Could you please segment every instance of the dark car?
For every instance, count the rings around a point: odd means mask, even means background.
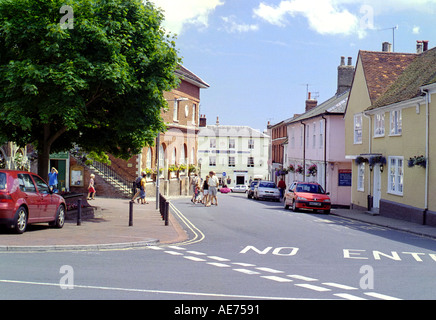
[[[331,201],[328,193],[325,192],[321,185],[317,183],[313,182],[294,182],[289,188],[285,195],[284,202],[284,208],[287,209],[291,206],[293,211],[295,212],[301,209],[308,209],[316,211],[319,210],[323,210],[325,214],[329,214],[331,209]]]
[[[253,197],[254,193],[254,189],[256,185],[259,181],[260,180],[255,180],[251,182],[249,188],[247,190],[247,198],[250,199]]]
[[[27,171],[7,170],[0,170],[0,224],[5,225],[9,228],[13,228],[16,233],[21,233],[25,232],[27,225],[33,223],[47,222],[52,226],[59,228],[64,227],[66,206],[64,198],[53,193],[47,184],[42,178],[35,174]]]

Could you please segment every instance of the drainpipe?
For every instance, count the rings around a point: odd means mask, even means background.
[[[322,115],[322,119],[324,119],[324,189],[326,193],[327,191],[327,187],[326,189],[327,183],[327,144],[327,118],[324,117],[324,115]]]
[[[305,178],[306,162],[306,124],[302,121],[299,122],[304,126],[303,135],[303,182],[305,182]]]
[[[428,200],[429,178],[429,97],[430,99],[428,90],[424,89],[421,89],[421,92],[425,94],[426,112],[426,136],[425,155],[427,163],[426,164],[425,185],[424,215],[423,220],[423,224],[426,224],[426,216],[428,209]]]
[[[369,121],[368,146],[368,153],[371,154],[372,150],[372,145],[371,140],[372,136],[371,125],[371,117],[365,112],[363,112],[363,114]],[[371,169],[368,176],[368,192],[369,190],[368,199],[368,211],[371,211],[373,207],[372,204],[372,197],[371,178]]]

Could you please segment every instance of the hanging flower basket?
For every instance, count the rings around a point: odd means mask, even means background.
[[[382,156],[371,156],[368,161],[371,166],[373,166],[379,164],[384,166],[386,163],[386,158]]]
[[[356,165],[360,165],[361,163],[368,162],[368,159],[360,156],[358,156],[355,160]]]
[[[314,164],[312,165],[308,168],[307,175],[308,176],[316,176],[317,172],[317,166]]]
[[[426,168],[427,160],[423,155],[419,156],[416,156],[409,159],[408,163],[408,167],[420,166],[424,168]]]
[[[300,165],[298,165],[296,170],[294,171],[299,174],[303,174],[304,171],[302,166]]]
[[[289,165],[287,169],[289,173],[290,172],[295,172],[295,166],[291,164],[292,165]]]

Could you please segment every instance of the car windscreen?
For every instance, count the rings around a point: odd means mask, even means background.
[[[5,189],[6,189],[6,174],[4,172],[0,172],[0,190]]]
[[[298,184],[296,190],[296,192],[311,193],[323,194],[325,193],[323,189],[320,185],[312,184]]]
[[[275,183],[271,182],[260,182],[259,187],[268,188],[276,188],[276,187]]]

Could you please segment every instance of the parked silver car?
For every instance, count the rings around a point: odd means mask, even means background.
[[[247,186],[242,184],[238,185],[237,185],[232,188],[231,189],[232,192],[239,193],[245,193],[247,190]]]
[[[280,201],[280,192],[278,188],[274,182],[270,181],[260,181],[256,186],[255,184],[253,197],[256,199],[266,199]]]

